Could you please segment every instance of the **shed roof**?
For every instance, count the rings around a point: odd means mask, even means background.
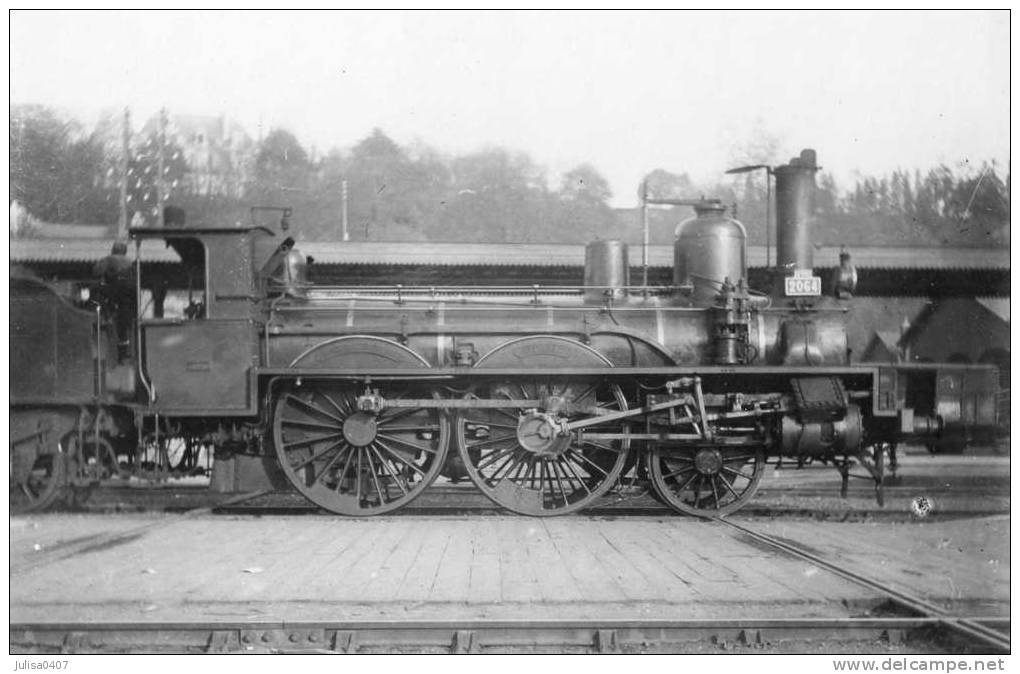
[[[888,347],[894,349],[897,347],[900,340],[901,335],[899,331],[877,330],[874,334],[877,339],[878,339]]]
[[[503,244],[473,243],[298,241],[297,247],[323,264],[375,264],[429,266],[490,266],[583,267],[585,246],[581,244],[508,243]],[[1009,251],[1004,249],[968,248],[867,247],[850,249],[854,263],[859,269],[1010,269]],[[83,262],[99,260],[109,253],[113,239],[11,239],[11,262]],[[176,262],[178,257],[154,240],[143,246],[143,259],[152,262]],[[651,245],[649,249],[649,267],[670,267],[673,263],[673,250],[671,245]],[[816,268],[837,267],[839,262],[840,247],[824,246],[814,250],[814,263]],[[748,265],[753,268],[763,268],[766,261],[766,247],[748,246]],[[641,245],[630,245],[629,262],[631,266],[641,266]],[[770,257],[774,264],[775,250]]]
[[[110,254],[115,239],[10,239],[10,263],[54,262],[79,263],[90,263],[95,262]],[[172,263],[180,261],[178,255],[161,241],[147,241],[142,244],[141,250],[142,260],[146,262],[157,262]],[[130,246],[129,255],[133,254]]]
[[[584,244],[483,244],[368,242],[324,242],[298,241],[298,247],[321,263],[334,264],[415,264],[485,266],[582,266],[584,262]],[[859,268],[916,269],[1010,269],[1009,250],[995,249],[884,247],[850,248],[854,264]],[[650,245],[649,250],[649,267],[670,267],[673,263],[673,247],[669,245]],[[814,265],[819,268],[839,266],[840,247],[824,246],[815,250]],[[748,263],[750,267],[765,268],[767,253],[765,246],[748,246]],[[640,245],[630,245],[628,256],[631,266],[640,266],[642,255]],[[770,256],[774,265],[775,255],[774,249]]]
[[[1008,323],[1010,322],[1010,298],[984,297],[975,298],[977,302],[995,314],[1003,320]]]

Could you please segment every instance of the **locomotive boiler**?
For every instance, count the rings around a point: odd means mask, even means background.
[[[136,254],[143,242],[165,242],[180,254],[193,300],[182,316],[156,318],[134,310],[131,358],[119,360],[111,347],[111,319],[98,307],[86,312],[51,298],[52,312],[36,313],[42,286],[31,286],[36,300],[12,304],[12,343],[26,355],[12,360],[11,500],[42,508],[65,486],[143,468],[142,453],[152,451],[165,458],[169,443],[214,447],[217,467],[255,466],[286,482],[320,508],[349,516],[391,512],[419,496],[438,476],[465,477],[503,508],[527,515],[560,515],[589,507],[623,478],[648,482],[663,501],[681,513],[705,516],[730,514],[752,499],[767,462],[829,462],[846,482],[852,465],[864,466],[880,493],[885,461],[905,438],[928,443],[934,451],[963,444],[972,433],[994,426],[996,381],[993,367],[940,364],[870,365],[850,362],[845,325],[852,317],[853,276],[848,260],[831,296],[824,296],[811,259],[812,194],[817,167],[813,150],[775,169],[779,255],[766,288],[748,287],[745,228],[715,199],[659,201],[692,206],[696,214],[677,227],[673,284],[666,286],[631,285],[627,245],[617,241],[596,241],[586,247],[584,285],[499,287],[329,286],[308,283],[307,261],[288,239],[264,227],[132,229]],[[143,306],[140,262],[136,262],[137,304]],[[42,351],[59,355],[46,366]]]

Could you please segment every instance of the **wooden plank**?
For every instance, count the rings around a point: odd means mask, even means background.
[[[396,589],[395,598],[401,601],[428,601],[438,573],[440,563],[449,541],[448,532],[429,527],[420,521],[420,526],[423,536],[419,544],[412,564]]]
[[[501,578],[498,534],[493,520],[488,518],[472,523],[471,538],[472,557],[469,578],[469,597],[471,601],[482,603],[497,602],[501,600]]]
[[[419,553],[425,539],[429,534],[428,527],[423,526],[422,522],[416,519],[408,519],[403,522],[406,528],[401,530],[399,543],[385,561],[378,575],[364,593],[365,601],[393,602],[399,598],[399,588],[418,562]]]
[[[669,546],[665,550],[655,526],[647,522],[634,522],[634,526],[624,528],[616,533],[620,546],[628,560],[635,570],[643,575],[645,582],[650,589],[650,600],[663,601],[684,601],[697,600],[702,595],[685,568],[681,569],[673,561],[682,554],[682,550]],[[652,551],[658,551],[661,557]]]
[[[470,577],[472,552],[470,523],[446,519],[439,524],[447,537],[447,543],[438,565],[437,573],[430,591],[429,597],[431,601],[446,602],[466,602],[470,600]]]
[[[496,523],[498,536],[501,589],[501,600],[505,602],[534,602],[541,601],[542,595],[537,579],[528,562],[527,547],[530,543],[528,531],[537,525],[529,518],[502,519]]]
[[[549,540],[554,544],[558,556],[562,559],[579,593],[590,601],[626,601],[628,596],[607,571],[589,546],[585,544],[582,530],[588,525],[587,521],[582,527],[577,525],[578,520],[565,518],[548,521]]]
[[[544,602],[576,602],[591,599],[583,589],[578,587],[568,568],[567,563],[556,546],[550,526],[553,522],[548,519],[539,520],[533,536],[529,538],[529,544],[527,548],[528,562],[532,570],[532,574],[536,579]]]
[[[624,595],[631,600],[655,600],[659,592],[631,562],[628,556],[621,551],[618,533],[626,528],[619,523],[594,520],[585,532],[584,541],[614,584],[621,589]]]
[[[349,568],[341,575],[334,575],[329,565],[324,568],[324,572],[338,592],[342,591],[345,599],[350,601],[385,602],[393,601],[395,589],[406,572],[407,565],[414,562],[405,558],[408,541],[420,524],[401,518],[384,517],[369,522],[360,522],[358,533],[369,545],[366,553],[360,557],[357,563]]]

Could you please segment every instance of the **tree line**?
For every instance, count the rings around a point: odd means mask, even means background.
[[[127,185],[129,212],[154,225],[159,166],[168,202],[186,209],[189,221],[198,224],[250,223],[250,205],[291,206],[296,233],[307,240],[339,240],[344,180],[347,184],[348,229],[350,240],[580,243],[597,238],[620,238],[637,244],[641,239],[641,223],[637,209],[612,209],[609,183],[592,164],[580,164],[551,182],[545,170],[526,154],[494,146],[463,155],[448,155],[420,142],[401,146],[377,128],[351,148],[320,153],[303,146],[291,132],[277,128],[249,147],[202,155],[203,166],[188,165],[187,140],[168,138],[150,123],[133,138]],[[965,165],[857,178],[854,187],[842,191],[829,173],[818,176],[816,240],[833,245],[945,245],[988,246],[1009,242],[1009,172],[987,162],[978,167]],[[86,224],[116,224],[120,213],[121,146],[116,121],[108,119],[92,130],[43,106],[12,106],[10,121],[10,196],[41,221]],[[687,175],[655,168],[646,177],[650,193],[661,196],[721,198],[745,224],[751,243],[765,243],[766,195],[761,172],[723,178],[712,184],[698,184]],[[653,213],[652,241],[665,243],[673,239],[673,224],[691,215],[688,209]],[[761,163],[779,164],[774,143],[752,148]],[[208,175],[218,171],[214,188]]]

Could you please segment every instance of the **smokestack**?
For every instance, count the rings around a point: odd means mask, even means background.
[[[799,157],[792,158],[788,165],[779,166],[772,170],[775,177],[777,228],[777,263],[780,269],[811,269],[813,265],[813,251],[811,233],[814,218],[815,174],[818,169],[815,150],[803,149]]]

